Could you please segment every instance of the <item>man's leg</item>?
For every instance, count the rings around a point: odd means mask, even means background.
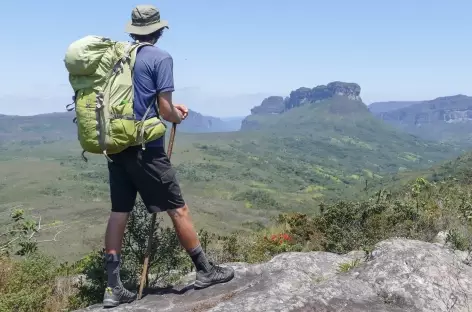
[[[224,268],[216,266],[209,262],[202,248],[196,232],[193,225],[188,207],[185,203],[184,207],[168,210],[168,215],[170,216],[180,242],[182,246],[187,252],[191,258],[197,270],[197,274],[195,284],[195,288],[199,289],[208,287],[215,284],[228,282],[234,278],[234,270],[231,268]]]
[[[107,254],[121,254],[122,242],[129,214],[130,213],[124,212],[114,212],[112,211],[108,220],[105,236],[105,248]]]
[[[196,288],[201,288],[231,280],[234,276],[234,270],[231,268],[222,268],[217,266],[213,266],[207,259],[202,249],[192,222],[188,208],[182,196],[180,186],[176,177],[176,171],[172,166],[162,146],[161,148],[148,148],[144,151],[139,150],[138,163],[135,169],[130,171],[133,175],[133,180],[149,212],[157,213],[166,211],[171,219],[182,247],[188,252],[196,267],[197,271],[197,279],[195,285]]]
[[[197,271],[203,271],[207,272],[211,271],[212,267],[204,253],[199,241],[198,236],[194,228],[189,211],[188,206],[186,205],[181,208],[169,210],[168,213],[172,221],[177,235],[182,246],[189,254],[196,267]]]
[[[136,299],[136,295],[123,287],[120,276],[121,251],[123,238],[129,214],[133,209],[137,195],[137,191],[135,187],[127,173],[124,155],[118,155],[113,163],[108,163],[110,186],[110,194],[112,206],[112,211],[109,218],[105,236],[105,257],[107,277],[107,287],[104,296],[103,303],[105,307],[115,307],[121,303],[130,302]]]
[[[108,223],[105,235],[105,253],[107,276],[107,287],[113,289],[122,287],[120,276],[120,270],[121,254],[122,242],[128,218],[129,213],[121,212],[114,212],[112,211],[108,221]]]

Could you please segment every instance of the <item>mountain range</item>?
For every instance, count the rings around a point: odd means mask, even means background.
[[[252,109],[252,114],[243,120],[241,133],[250,133],[255,137],[265,134],[267,141],[275,143],[271,149],[276,149],[277,143],[292,160],[312,166],[316,164],[323,169],[317,174],[324,174],[334,180],[338,179],[347,184],[351,184],[361,177],[378,177],[387,172],[396,172],[417,167],[426,167],[437,160],[457,153],[461,149],[456,146],[436,142],[432,140],[425,140],[397,129],[378,119],[371,113],[360,97],[361,87],[357,84],[338,81],[312,88],[300,88],[291,92],[287,97],[269,97],[258,106]],[[259,146],[262,150],[266,149],[266,142]],[[317,170],[310,169],[308,175]]]
[[[422,101],[398,101],[376,102],[367,106],[367,110],[378,119],[400,130],[420,137],[427,140],[446,142],[452,142],[469,146],[471,141],[469,133],[472,129],[472,97],[460,95],[440,97],[435,99]],[[262,101],[260,105],[253,107],[249,116],[222,118],[203,115],[191,109],[186,121],[178,126],[178,131],[190,133],[230,132],[242,130],[256,130],[260,127],[257,124],[261,116],[282,114],[293,108],[302,106],[308,103],[318,103],[335,95],[347,97],[348,99],[362,101],[360,97],[360,86],[354,83],[346,83],[338,81],[312,88],[301,87],[293,91],[286,97],[278,96],[269,96]],[[76,137],[75,129],[69,122],[74,118],[73,113],[50,113],[30,116],[0,115],[0,141],[13,138],[23,140],[71,139]],[[353,107],[345,107],[342,109],[350,109]]]
[[[393,111],[399,109],[405,108],[416,104],[421,103],[421,101],[388,101],[386,102],[375,102],[369,105],[368,107],[370,112],[374,114],[383,113]]]
[[[180,124],[178,130],[182,132],[197,133],[224,132],[238,131],[241,127],[241,123],[244,117],[222,118],[213,117],[209,116],[205,116],[199,113],[189,109],[189,114],[185,121]]]
[[[377,118],[402,130],[428,140],[433,140],[443,142],[452,142],[466,146],[471,146],[472,120],[472,97],[460,94],[458,95],[441,97],[431,100],[416,102],[399,102],[379,103],[374,103],[368,108]]]
[[[192,170],[198,170],[203,175],[215,176],[215,172],[226,171],[225,166],[218,165],[221,161],[232,166],[235,176],[252,168],[252,178],[246,182],[256,181],[266,189],[273,188],[295,192],[306,189],[316,189],[316,196],[328,194],[338,194],[339,190],[354,185],[364,178],[378,179],[387,174],[428,167],[433,163],[457,155],[463,151],[468,131],[458,134],[472,125],[468,116],[471,98],[463,95],[439,98],[431,101],[417,102],[391,102],[377,103],[367,106],[362,101],[360,84],[335,81],[324,85],[298,88],[285,97],[279,96],[269,96],[252,109],[250,116],[223,119],[204,115],[191,110],[188,117],[178,128],[181,141],[191,153],[205,159],[220,159],[212,164],[211,168],[192,157]],[[78,146],[72,112],[47,114],[31,116],[14,116],[0,115],[0,142],[13,141],[29,146],[66,140]],[[183,176],[188,178],[189,171],[181,169]],[[288,188],[284,186],[286,180],[291,182]]]
[[[75,139],[77,135],[75,126],[72,121],[75,116],[75,112],[63,112],[59,113],[49,113],[30,116],[4,115],[0,114],[0,141],[23,141],[23,143],[43,141],[43,142]],[[224,132],[239,131],[243,117],[225,118],[224,120],[216,117],[206,116],[189,109],[189,114],[187,118],[178,128],[179,132],[201,133],[218,132]]]

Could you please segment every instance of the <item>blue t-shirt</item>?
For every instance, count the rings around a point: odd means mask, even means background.
[[[134,87],[134,112],[138,120],[142,119],[149,105],[153,105],[146,118],[147,119],[157,115],[157,95],[162,92],[174,91],[173,66],[173,60],[170,54],[160,48],[153,46],[144,46],[138,51],[134,68],[134,75],[133,79]],[[162,147],[164,142],[164,137],[146,144],[147,147]]]

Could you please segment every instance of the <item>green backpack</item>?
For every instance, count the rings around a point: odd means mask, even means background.
[[[69,82],[74,91],[73,102],[66,107],[69,112],[75,109],[76,115],[74,121],[77,125],[79,141],[84,153],[103,154],[110,161],[109,154],[119,153],[128,147],[141,144],[144,150],[146,143],[161,137],[166,133],[166,125],[158,116],[146,119],[151,108],[158,106],[151,102],[141,121],[135,118],[133,107],[133,84],[132,75],[137,51],[140,46],[151,45],[147,43],[135,43],[114,41],[107,38],[96,36],[86,36],[72,43],[66,51],[64,62],[69,75]]]

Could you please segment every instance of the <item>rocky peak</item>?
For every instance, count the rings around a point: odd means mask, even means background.
[[[252,115],[265,114],[279,114],[296,107],[302,106],[308,103],[316,103],[334,96],[343,96],[353,100],[361,101],[360,94],[361,89],[359,85],[355,83],[349,83],[337,81],[329,83],[328,85],[320,85],[313,88],[301,87],[291,92],[289,96],[284,99],[279,96],[272,96],[267,98],[258,106],[254,107],[251,111]]]
[[[290,96],[285,100],[285,109],[287,110],[310,103],[316,103],[321,101],[332,97],[336,95],[341,96],[347,97],[352,100],[356,100],[361,101],[360,94],[361,89],[359,85],[355,83],[348,83],[336,81],[337,82],[332,82],[327,85],[320,85],[311,89],[307,88],[300,88],[296,90],[291,92]]]

